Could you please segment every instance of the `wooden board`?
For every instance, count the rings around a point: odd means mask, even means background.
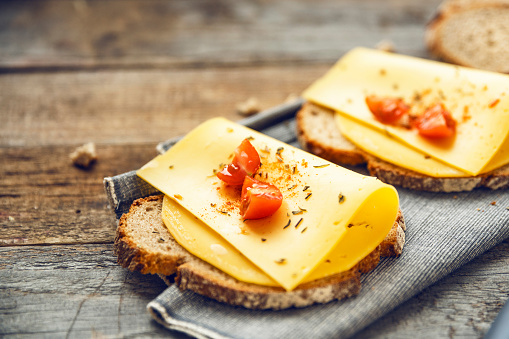
[[[0,21],[4,24],[0,35],[0,69],[6,71],[44,69],[65,69],[139,67],[148,68],[175,67],[201,67],[220,64],[242,64],[331,62],[350,49],[358,45],[373,47],[382,40],[390,39],[401,53],[423,56],[427,54],[422,42],[423,27],[431,17],[440,1],[372,0],[315,1],[311,0],[258,1],[254,2],[231,0],[209,1],[204,0],[144,1],[127,0],[121,1],[19,1],[3,2],[0,8]]]
[[[265,109],[283,103],[289,95],[298,95],[318,77],[325,73],[330,65],[310,65],[277,67],[273,66],[167,70],[80,72],[17,74],[0,75],[0,101],[2,105],[0,116],[3,122],[0,126],[0,146],[15,147],[54,145],[78,145],[91,141],[98,144],[141,143],[155,143],[184,134],[208,118],[222,116],[236,121],[242,118],[236,111],[237,105],[253,97],[258,99],[260,108]]]
[[[115,337],[186,338],[186,336],[166,330],[155,323],[146,312],[146,304],[164,290],[165,284],[156,276],[145,276],[122,269],[116,264],[110,244],[94,245],[5,247],[0,249],[0,333],[6,337],[31,337],[90,338]],[[509,292],[507,281],[509,277],[509,242],[506,241],[410,300],[360,333],[354,338],[481,338],[486,332]]]
[[[56,146],[12,148],[0,148],[0,230],[0,246],[37,244],[108,243],[113,242],[116,225],[115,217],[107,201],[102,181],[105,176],[111,176],[131,170],[147,162],[156,155],[154,144],[140,145],[98,145],[97,150],[99,161],[89,170],[84,170],[72,165],[69,155],[75,148],[70,146]]]

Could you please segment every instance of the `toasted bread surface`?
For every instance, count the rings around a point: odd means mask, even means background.
[[[481,175],[468,177],[446,177],[442,178],[432,177],[391,164],[361,150],[344,137],[337,126],[334,116],[334,112],[326,108],[306,102],[297,113],[296,118],[297,138],[304,149],[336,164],[356,165],[366,162],[370,174],[389,184],[416,190],[438,192],[452,192],[469,191],[475,188],[482,187],[493,189],[500,189],[509,188],[509,165]],[[322,125],[327,125],[328,133],[327,138],[315,135]],[[344,145],[348,145],[343,148],[339,145]],[[357,159],[362,159],[359,163]],[[337,140],[332,142],[329,140]]]
[[[509,15],[509,0],[449,0],[442,3],[435,16],[427,26],[425,37],[426,43],[432,54],[446,61],[460,65],[505,73],[509,73],[509,23],[507,19]]]
[[[117,256],[119,265],[130,270],[160,275],[166,283],[171,283],[173,279],[167,276],[176,275],[174,281],[181,290],[187,289],[227,304],[254,309],[285,309],[291,307],[302,307],[348,297],[358,294],[360,290],[360,275],[374,269],[378,263],[382,254],[399,255],[404,245],[404,222],[401,212],[383,243],[353,268],[348,271],[299,285],[294,291],[287,292],[283,288],[263,286],[239,281],[219,270],[188,252],[173,238],[163,223],[161,215],[163,196],[152,196],[136,200],[132,205],[129,212],[123,215],[118,226],[114,246],[114,252]]]

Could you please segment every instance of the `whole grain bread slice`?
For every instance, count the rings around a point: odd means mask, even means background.
[[[405,240],[405,225],[403,217],[400,213],[391,230],[380,246],[350,270],[325,278],[299,285],[296,289],[288,292],[281,288],[264,286],[238,281],[188,252],[173,238],[163,223],[161,215],[163,196],[152,196],[134,201],[129,211],[121,217],[116,233],[114,248],[118,263],[129,270],[160,275],[166,283],[174,282],[182,290],[190,290],[224,303],[254,309],[284,309],[292,307],[303,307],[318,303],[324,303],[353,296],[359,293],[361,287],[360,278],[361,273],[367,273],[376,267],[381,256],[397,256],[401,253]]]
[[[509,0],[449,0],[443,2],[438,9],[435,16],[426,27],[425,41],[432,54],[446,61],[464,66],[505,73],[509,73]]]
[[[475,188],[482,187],[493,189],[500,189],[509,188],[509,164],[490,172],[478,176],[464,177],[451,177],[437,178],[418,173],[389,163],[367,153],[357,147],[342,135],[334,118],[334,112],[326,108],[310,103],[305,103],[297,113],[296,120],[297,137],[301,146],[305,150],[337,164],[356,165],[366,163],[370,174],[389,184],[416,190],[438,192],[450,192],[469,191]]]

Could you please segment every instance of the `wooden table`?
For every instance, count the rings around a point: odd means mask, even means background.
[[[47,338],[185,337],[166,330],[154,322],[145,311],[146,304],[164,290],[165,286],[158,277],[131,273],[117,265],[111,248],[116,222],[103,189],[102,178],[138,168],[156,155],[155,146],[158,142],[181,135],[208,118],[221,115],[234,120],[240,119],[235,106],[251,97],[257,97],[263,109],[282,103],[289,95],[298,94],[326,70],[344,53],[355,46],[373,47],[384,38],[392,41],[399,53],[429,57],[422,38],[425,24],[432,16],[439,1],[373,0],[315,1],[311,0],[287,1],[187,0],[163,1],[55,1],[2,1],[0,10],[0,338]],[[421,293],[358,334],[358,338],[458,338],[483,336],[508,296],[509,244],[507,240]],[[85,142],[96,142],[99,161],[88,171],[70,165],[69,153]]]

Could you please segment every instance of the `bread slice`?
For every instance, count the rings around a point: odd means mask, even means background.
[[[469,191],[475,188],[482,187],[493,189],[500,189],[509,188],[509,164],[491,172],[473,177],[450,177],[438,178],[425,175],[388,163],[361,150],[343,136],[336,124],[333,111],[311,103],[305,103],[296,115],[297,137],[301,146],[305,150],[335,163],[349,165],[357,165],[366,163],[370,174],[389,184],[406,188],[417,190],[437,192],[450,192]]]
[[[123,215],[119,222],[114,243],[114,252],[120,265],[132,271],[138,271],[144,274],[158,274],[168,283],[174,282],[182,290],[190,290],[227,304],[254,309],[285,309],[291,307],[303,307],[318,303],[324,303],[353,296],[359,293],[361,285],[360,280],[361,273],[367,273],[376,267],[381,255],[397,256],[401,253],[405,239],[405,224],[401,212],[391,230],[380,246],[349,271],[299,285],[295,290],[288,292],[281,288],[262,286],[238,281],[188,252],[173,238],[163,223],[161,215],[163,196],[152,196],[136,200],[131,206],[129,212]]]
[[[505,73],[509,73],[509,0],[450,0],[442,3],[435,16],[426,27],[425,41],[432,54],[446,61],[460,65]]]

